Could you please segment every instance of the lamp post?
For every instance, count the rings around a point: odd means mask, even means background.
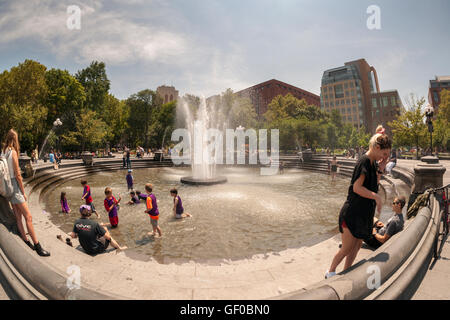
[[[56,129],[57,127],[62,125],[62,123],[60,119],[58,117],[53,123],[53,125],[55,129],[55,135],[56,133]],[[57,136],[57,142],[58,150],[60,149],[60,145],[59,136]]]
[[[432,118],[434,114],[434,109],[430,104],[425,110],[426,119],[426,123],[428,127],[428,130],[430,134],[430,153],[431,157],[433,155],[432,146],[432,134],[434,130],[433,125]]]

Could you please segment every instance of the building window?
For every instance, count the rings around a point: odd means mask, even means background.
[[[173,95],[170,95],[170,101],[173,101]]]
[[[323,91],[326,92],[327,92],[327,87],[324,87]]]
[[[353,107],[353,112],[356,113],[357,109],[356,111],[356,107]]]
[[[325,102],[325,107],[329,108],[327,107],[329,107],[329,103],[327,102]]]
[[[350,104],[350,100],[348,99],[346,99],[346,104]]]
[[[391,106],[395,106],[396,104],[396,98],[397,97],[393,96],[391,98]]]
[[[376,98],[372,98],[372,107],[375,108],[377,107],[377,102]]]
[[[351,87],[349,88],[353,88],[354,86],[353,82],[350,82],[349,86]]]
[[[330,107],[334,107],[334,102],[332,100],[330,103]]]
[[[336,106],[339,106],[339,100],[336,100]]]
[[[345,97],[348,97],[349,95],[349,91],[345,91]]]
[[[383,102],[383,107],[387,107],[388,105],[388,98],[386,97],[384,97],[382,98]]]
[[[347,113],[349,113],[350,115],[351,111],[351,108],[349,108],[351,107],[347,108]]]
[[[342,85],[335,85],[335,98],[343,98],[344,96],[343,88]]]
[[[439,96],[437,92],[435,90],[433,93],[433,98],[435,102],[435,103],[439,103]]]
[[[356,101],[353,97],[352,100],[352,104],[356,104]]]
[[[348,88],[348,84],[346,82],[344,85],[345,90],[346,89]]]

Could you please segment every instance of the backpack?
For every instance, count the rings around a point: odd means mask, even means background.
[[[4,154],[0,155],[0,195],[6,198],[8,198],[12,196],[13,192],[13,188],[9,171],[7,159]]]

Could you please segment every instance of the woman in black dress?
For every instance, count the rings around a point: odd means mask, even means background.
[[[335,256],[328,271],[326,273],[325,278],[328,278],[336,274],[336,268],[344,258],[346,258],[344,270],[351,267],[361,246],[363,240],[371,234],[375,209],[379,212],[381,211],[382,203],[381,197],[377,194],[378,190],[379,175],[384,168],[386,161],[390,154],[391,145],[391,141],[387,135],[383,134],[375,134],[370,140],[369,147],[369,151],[363,155],[357,162],[353,174],[348,192],[347,199],[342,208],[339,215],[339,229],[342,234],[342,246]],[[379,167],[377,161],[381,161],[381,165]]]

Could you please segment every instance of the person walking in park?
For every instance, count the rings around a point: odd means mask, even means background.
[[[131,158],[130,160],[131,154],[130,149],[127,148],[126,151],[126,159],[127,169],[131,169]]]
[[[379,170],[377,162],[386,160],[389,156],[392,142],[386,134],[376,134],[370,139],[369,146],[369,151],[360,158],[356,164],[348,191],[347,199],[341,209],[339,216],[339,230],[342,235],[342,246],[333,259],[330,268],[326,271],[325,278],[329,278],[335,275],[337,266],[346,258],[344,269],[345,270],[351,267],[361,247],[363,239],[368,238],[372,233],[372,228],[374,219],[375,207],[380,214],[382,205],[382,199],[378,194]]]
[[[20,148],[17,131],[10,129],[7,133],[2,152],[7,160],[9,173],[13,189],[13,194],[8,200],[11,202],[17,225],[20,235],[23,240],[31,249],[36,251],[39,256],[50,256],[49,252],[43,249],[38,239],[32,223],[32,216],[27,204],[27,198],[25,192],[22,178],[18,160],[18,156],[20,153]],[[27,230],[34,244],[31,244],[27,237],[22,221],[22,217],[25,219]]]
[[[157,200],[154,194],[152,193],[153,187],[151,184],[145,184],[145,189],[147,193],[146,203],[147,209],[145,213],[149,214],[153,231],[152,235],[155,236],[157,231],[160,237],[162,236],[161,230],[158,224],[159,217],[159,213],[157,204]]]
[[[91,216],[90,206],[86,205],[82,205],[80,208],[81,217],[74,223],[73,231],[69,234],[73,239],[78,237],[81,246],[87,254],[94,255],[105,252],[110,243],[113,248],[116,248],[119,252],[128,248],[125,246],[121,247],[111,236],[106,227],[88,218]]]
[[[123,159],[122,157],[123,163],[123,167],[125,170],[126,166],[126,161],[127,155],[126,151],[126,147],[125,145],[123,152]]]

